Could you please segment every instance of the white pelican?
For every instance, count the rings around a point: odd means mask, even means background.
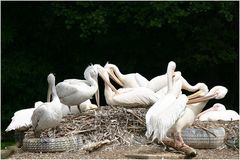
[[[188,103],[189,103],[186,108],[183,115],[177,121],[172,127],[169,131],[173,136],[174,137],[175,145],[186,146],[187,146],[184,142],[182,138],[181,133],[182,129],[188,127],[192,125],[196,117],[202,110],[210,99],[220,99],[224,98],[227,93],[228,89],[222,86],[217,86],[213,87],[208,93],[208,87],[203,83],[202,82],[199,92],[196,93],[188,97],[189,98],[190,97],[191,98]],[[193,99],[195,98],[193,97],[198,97],[199,94],[205,94],[205,96],[203,97]],[[194,104],[191,103],[196,103]]]
[[[239,114],[236,112],[232,110],[226,110],[225,106],[223,104],[217,103],[215,104],[210,108],[204,111],[199,114],[198,114],[197,118],[201,121],[216,121],[221,120],[226,121],[239,120],[240,118]]]
[[[180,80],[176,81],[173,85],[173,77],[176,66],[175,62],[172,61],[168,63],[167,71],[167,75],[168,83],[167,82],[168,87],[167,94],[162,98],[157,101],[148,111],[146,115],[146,124],[147,130],[146,135],[149,139],[152,135],[152,140],[158,139],[160,142],[165,137],[168,130],[176,121],[181,115],[183,112],[186,106],[186,104],[188,100],[186,95],[182,94],[181,95],[182,81]]]
[[[149,82],[147,79],[140,74],[138,73],[122,74],[119,69],[116,65],[107,63],[104,67],[108,72],[111,78],[124,88],[131,88],[142,87],[146,87]]]
[[[31,121],[31,117],[33,113],[33,112],[35,109],[36,108],[42,104],[44,103],[40,101],[37,102],[35,102],[34,108],[23,109],[16,112],[15,111],[13,118],[12,116],[12,120],[8,127],[7,127],[5,131],[8,132],[12,130],[25,131],[29,129],[32,125]]]
[[[49,128],[53,128],[58,126],[59,125],[62,118],[62,105],[57,94],[55,84],[55,78],[53,74],[51,74],[53,73],[49,74],[47,79],[48,81],[49,87],[51,91],[52,96],[52,100],[53,101],[44,103],[39,106],[34,110],[31,118],[32,124],[33,129],[36,137],[39,137],[42,130]]]
[[[104,93],[107,104],[113,106],[133,107],[145,107],[151,105],[156,102],[159,98],[159,96],[149,89],[144,87],[130,88],[123,88],[116,90],[115,88],[110,82],[108,73],[104,68],[100,67],[99,68],[99,73],[105,83],[105,86]]]
[[[97,66],[91,65],[87,67],[84,72],[84,77],[86,80],[69,79],[65,80],[64,81],[57,84],[56,87],[57,93],[60,99],[61,103],[62,103],[69,106],[78,105],[84,102],[89,99],[91,99],[94,94],[95,94],[96,101],[98,106],[99,106],[99,97],[98,82],[97,77],[98,79],[98,71],[96,67]],[[79,110],[80,112],[80,107]]]

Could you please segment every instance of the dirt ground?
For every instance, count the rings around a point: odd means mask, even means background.
[[[183,154],[172,149],[165,150],[157,145],[150,145],[134,145],[128,146],[110,145],[106,145],[99,149],[90,153],[82,150],[74,151],[63,152],[51,153],[39,153],[25,152],[20,149],[14,154],[9,159],[125,159],[130,158],[132,159],[137,157],[126,157],[133,154],[138,155],[145,156],[137,158],[152,159],[158,159],[162,158],[167,159],[181,159],[185,158]],[[226,145],[217,149],[196,149],[198,155],[192,159],[239,159],[239,149],[228,148]]]

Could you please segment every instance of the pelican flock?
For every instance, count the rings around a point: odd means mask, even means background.
[[[210,99],[223,99],[229,90],[223,86],[215,86],[209,91],[207,84],[201,82],[191,86],[186,79],[182,75],[181,71],[175,71],[176,67],[176,62],[170,61],[167,66],[166,73],[155,77],[149,80],[139,73],[133,73],[125,74],[121,73],[119,68],[114,64],[107,63],[104,67],[99,64],[89,65],[84,72],[84,80],[76,79],[66,79],[60,82],[55,85],[55,76],[49,73],[47,80],[49,86],[47,96],[47,102],[36,102],[34,108],[23,109],[15,112],[11,122],[5,131],[7,132],[12,130],[21,131],[25,131],[32,127],[36,137],[40,137],[42,130],[49,128],[55,128],[59,126],[63,116],[70,114],[76,114],[91,109],[97,109],[100,105],[98,77],[102,78],[104,82],[104,95],[107,104],[111,106],[130,108],[137,108],[144,107],[148,109],[145,117],[147,130],[145,134],[148,139],[157,140],[162,143],[164,139],[173,138],[176,145],[186,146],[181,136],[182,129],[191,126],[195,120],[206,121],[229,120],[239,120],[239,114],[231,110],[226,110],[225,106],[218,103],[206,111],[201,112],[204,108]],[[183,89],[195,93],[188,96],[182,93]],[[111,79],[122,87],[117,90],[110,80]],[[90,100],[95,94],[96,104],[92,104]]]

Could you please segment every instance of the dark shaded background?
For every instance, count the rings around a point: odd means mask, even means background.
[[[70,78],[76,78],[83,79],[83,72],[90,63],[103,65],[108,61],[117,65],[123,73],[139,72],[149,79],[166,72],[167,63],[173,59],[177,65],[177,70],[181,71],[183,76],[192,84],[203,82],[211,88],[216,85],[226,86],[229,90],[227,96],[221,100],[210,100],[206,108],[217,102],[223,103],[227,108],[238,111],[239,105],[239,49],[239,2],[1,2],[2,19],[1,24],[2,55],[1,72],[2,99],[1,114],[2,130],[4,131],[16,110],[32,107],[37,100],[46,101],[47,84],[46,77],[51,72],[55,73],[57,82]],[[103,94],[103,87],[101,86],[101,94]]]

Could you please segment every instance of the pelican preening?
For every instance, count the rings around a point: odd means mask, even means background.
[[[240,118],[239,114],[236,112],[232,110],[226,110],[226,108],[223,104],[217,103],[215,104],[210,108],[202,112],[197,115],[197,119],[201,121],[216,121],[220,120],[227,121],[239,120]]]
[[[32,122],[32,126],[36,137],[39,137],[42,130],[49,128],[53,128],[58,126],[59,125],[62,118],[62,105],[57,94],[55,84],[55,78],[53,74],[49,74],[47,79],[48,81],[49,87],[51,91],[52,96],[52,100],[53,101],[44,103],[39,106],[34,110],[31,118]]]
[[[192,125],[194,121],[197,116],[202,110],[210,99],[220,99],[224,98],[228,91],[227,88],[226,88],[222,86],[217,86],[213,87],[210,91],[208,91],[208,87],[203,83],[201,83],[200,89],[198,93],[191,95],[193,96],[188,96],[192,99],[195,97],[198,97],[199,93],[201,95],[205,95],[204,98],[198,98],[194,100],[189,100],[189,101],[193,102],[200,101],[198,100],[203,101],[193,104],[188,104],[183,114],[170,129],[168,132],[171,133],[174,138],[176,146],[178,144],[183,146],[187,146],[184,142],[181,136],[181,133],[182,129],[188,127]]]
[[[149,82],[147,79],[140,74],[139,73],[135,73],[125,74],[125,75],[121,73],[119,69],[116,65],[107,63],[104,67],[107,71],[112,79],[115,81],[124,88],[129,88],[142,87],[146,87]]]
[[[157,101],[148,111],[146,115],[146,124],[147,130],[146,134],[147,138],[152,137],[152,140],[159,139],[157,140],[162,142],[163,138],[167,138],[167,132],[171,133],[174,139],[175,145],[179,144],[184,146],[185,144],[182,139],[181,134],[181,130],[185,127],[189,126],[193,123],[195,118],[201,111],[208,101],[208,100],[213,98],[218,99],[224,98],[228,90],[222,86],[214,86],[208,93],[208,87],[203,83],[199,83],[192,88],[190,88],[194,90],[198,88],[201,89],[196,93],[187,97],[183,94],[181,94],[182,85],[185,83],[183,78],[177,81],[173,81],[173,74],[176,66],[174,62],[170,62],[168,65],[167,72],[168,86],[167,94]],[[199,97],[200,94],[203,97]]]
[[[61,103],[62,103],[69,106],[78,105],[84,102],[89,99],[91,99],[94,94],[95,94],[96,101],[98,106],[99,106],[100,102],[99,98],[98,79],[98,71],[96,67],[97,66],[91,65],[87,67],[84,72],[84,77],[86,80],[69,79],[59,83],[56,86],[57,93],[60,99]]]
[[[112,86],[110,82],[108,73],[103,67],[99,67],[99,73],[103,79],[105,83],[104,93],[107,104],[113,106],[135,107],[145,107],[151,105],[156,102],[159,98],[159,96],[155,93],[149,89],[144,87],[130,88],[123,88],[116,90],[114,86]]]
[[[173,75],[176,67],[175,63],[171,61],[168,65],[167,70],[167,94],[162,98],[157,101],[148,111],[146,115],[146,124],[147,130],[146,135],[149,139],[152,135],[152,140],[158,139],[160,142],[165,137],[168,130],[175,122],[181,115],[185,108],[188,99],[187,99],[186,95],[182,94],[180,94],[182,82],[181,81],[177,81],[177,83],[173,83]]]

